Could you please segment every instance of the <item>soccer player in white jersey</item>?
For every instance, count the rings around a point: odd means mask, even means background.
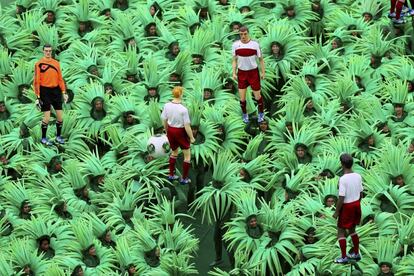
[[[352,171],[353,159],[351,155],[345,153],[340,156],[340,159],[344,174],[339,181],[339,198],[334,216],[334,218],[338,218],[338,240],[341,251],[341,256],[334,261],[337,263],[347,263],[351,259],[358,260],[361,258],[359,252],[359,237],[355,230],[356,226],[359,225],[361,218],[361,210],[360,201],[362,197],[363,186],[362,185],[362,179],[361,175]],[[347,255],[346,250],[346,237],[348,233],[351,238],[354,246],[353,248],[353,252]]]
[[[240,103],[243,114],[243,120],[246,124],[249,122],[249,117],[246,108],[246,93],[248,85],[252,88],[255,99],[258,105],[258,123],[262,122],[264,119],[264,106],[263,99],[260,92],[261,87],[260,80],[265,78],[265,71],[264,60],[258,42],[250,39],[248,29],[246,26],[242,26],[239,30],[240,39],[234,42],[232,47],[233,63],[232,61],[233,73],[233,78],[238,81],[239,94],[240,98]],[[259,77],[259,70],[257,62],[259,58],[261,73]]]
[[[173,96],[173,100],[165,104],[161,116],[170,146],[172,151],[169,160],[169,174],[168,179],[172,181],[179,178],[175,175],[175,165],[179,149],[180,147],[184,155],[183,172],[182,178],[180,181],[181,184],[186,184],[190,183],[189,174],[191,163],[190,143],[194,143],[195,140],[192,133],[190,119],[188,109],[182,104],[183,88],[181,87],[174,87],[172,91]]]

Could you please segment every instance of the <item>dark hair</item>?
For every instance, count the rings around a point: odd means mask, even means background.
[[[249,31],[248,27],[243,25],[243,27],[242,25],[239,29],[239,32],[249,32]]]
[[[43,50],[46,48],[52,48],[52,45],[50,44],[46,44],[43,46]]]
[[[343,166],[348,169],[351,169],[353,165],[353,157],[349,154],[345,153],[340,156],[340,161]]]

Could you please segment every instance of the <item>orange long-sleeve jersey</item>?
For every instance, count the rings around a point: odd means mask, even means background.
[[[39,98],[40,94],[40,86],[53,88],[59,86],[62,92],[66,90],[61,71],[60,67],[59,62],[52,58],[46,58],[44,57],[38,61],[35,65],[34,88],[35,93]]]

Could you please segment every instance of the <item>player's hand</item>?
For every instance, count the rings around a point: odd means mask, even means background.
[[[65,92],[63,95],[63,100],[65,104],[67,103],[69,98],[67,94]]]
[[[261,77],[262,80],[266,79],[265,78],[265,72],[262,72]]]
[[[38,109],[41,110],[42,105],[43,103],[40,98],[38,98],[35,100],[35,104]]]
[[[235,73],[233,73],[233,79],[237,81],[237,74]]]
[[[333,218],[337,219],[339,215],[336,211],[333,215]]]
[[[190,142],[192,145],[195,141],[195,138],[193,137],[191,139],[190,137]]]

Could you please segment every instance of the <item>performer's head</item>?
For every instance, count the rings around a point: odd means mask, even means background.
[[[409,153],[413,153],[414,151],[414,138],[409,145],[408,150]]]
[[[43,51],[45,59],[46,58],[51,58],[52,56],[52,52],[53,50],[51,45],[49,44],[45,44],[43,47]]]
[[[250,38],[249,35],[249,31],[247,27],[246,26],[242,26],[241,28],[240,26],[239,33],[241,42],[245,43],[249,42]]]
[[[184,91],[183,88],[184,87],[177,86],[173,88],[172,93],[174,98],[177,99],[181,99]]]
[[[350,154],[344,153],[340,156],[340,161],[343,168],[346,169],[351,169],[353,165],[353,158]]]

